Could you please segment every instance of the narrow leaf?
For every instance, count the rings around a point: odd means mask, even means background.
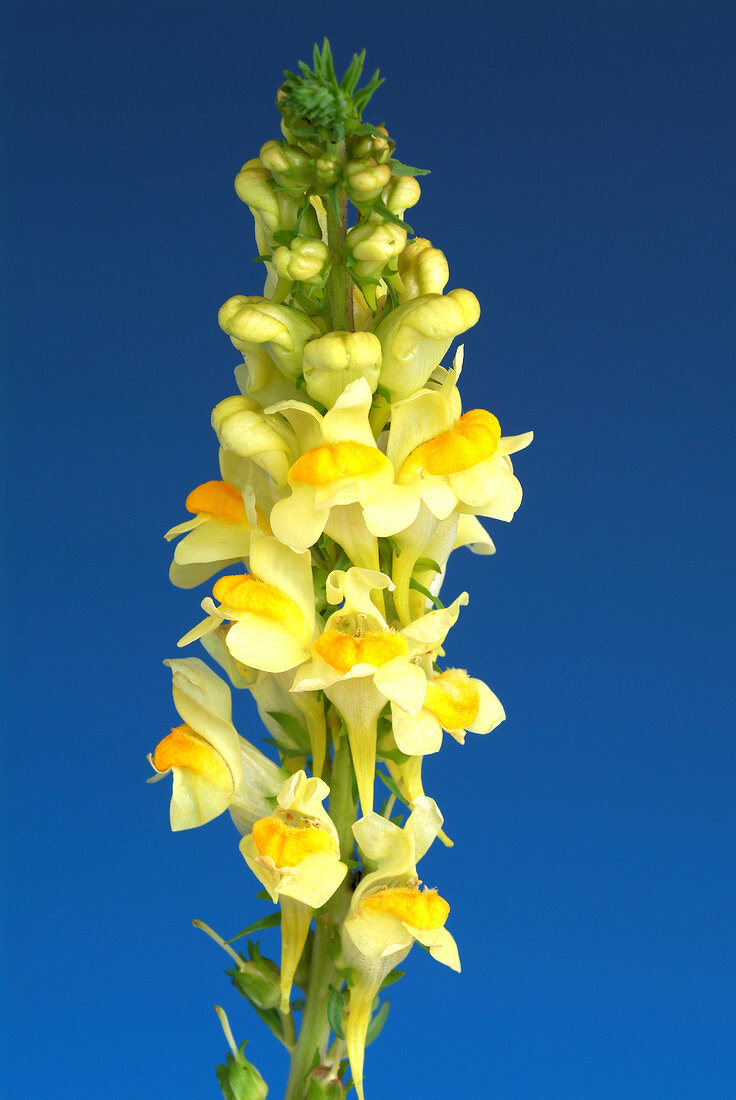
[[[384,1001],[376,1013],[371,1020],[366,1033],[366,1048],[379,1035],[384,1025],[390,1009],[390,1001]]]
[[[281,923],[281,914],[280,910],[269,915],[254,922],[242,930],[225,942],[230,944],[243,937],[259,930],[273,927]]]
[[[422,585],[413,577],[410,581],[410,588],[417,590],[421,593],[434,604],[435,608],[440,609],[444,609],[444,605],[439,598],[433,595],[426,587]]]

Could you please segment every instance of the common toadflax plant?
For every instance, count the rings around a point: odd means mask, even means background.
[[[267,272],[263,294],[235,294],[220,307],[219,324],[243,359],[234,369],[239,392],[225,396],[211,413],[219,448],[220,477],[193,487],[184,504],[191,517],[167,531],[175,546],[170,581],[184,590],[204,586],[203,617],[178,641],[184,655],[168,660],[179,723],[159,742],[150,758],[157,780],[172,773],[171,827],[193,829],[228,811],[239,834],[243,866],[276,909],[227,941],[200,921],[194,921],[230,955],[232,980],[292,1059],[285,1100],[338,1100],[352,1088],[364,1100],[364,1047],[379,1033],[389,1007],[382,995],[416,942],[448,969],[461,970],[448,899],[420,881],[419,863],[435,839],[449,846],[438,804],[422,788],[422,758],[441,751],[446,733],[462,744],[468,732],[486,735],[504,719],[503,707],[486,682],[445,659],[446,638],[469,598],[465,591],[440,600],[449,555],[460,547],[485,556],[495,550],[481,519],[511,521],[522,497],[510,456],[530,443],[531,433],[504,437],[495,414],[483,408],[463,411],[459,389],[463,348],[443,366],[454,341],[477,323],[481,307],[471,290],[447,287],[450,273],[444,253],[411,230],[404,215],[420,198],[419,171],[397,160],[388,130],[362,121],[363,110],[381,82],[377,74],[361,89],[362,53],[338,82],[328,42],[278,89],[282,139],[267,141],[236,175],[235,190],[253,217],[258,255]],[[224,1010],[217,1009],[231,1052],[216,1073],[228,1100],[257,1100],[267,1095],[267,1084],[236,1043]],[[268,735],[266,754],[238,731],[232,719],[232,690],[251,692]],[[280,959],[271,961],[247,935],[280,924]],[[370,1083],[373,1098],[390,1096],[378,1081]],[[203,647],[210,663],[190,654],[195,642]]]

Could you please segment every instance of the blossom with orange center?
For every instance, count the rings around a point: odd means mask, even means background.
[[[169,542],[180,534],[185,536],[176,546],[169,579],[178,587],[189,588],[200,584],[224,567],[245,559],[249,556],[252,526],[248,517],[244,497],[237,487],[225,480],[211,480],[198,486],[187,495],[185,506],[195,517],[168,530],[165,537]]]
[[[209,597],[201,602],[208,617],[186,634],[177,644],[183,646],[215,630],[224,622],[231,621],[225,640],[230,654],[243,665],[269,672],[281,673],[296,667],[307,659],[314,630],[315,612],[311,559],[309,552],[297,553],[277,540],[256,530],[252,533],[250,560],[252,574],[227,575],[218,579],[213,588],[214,599],[221,601],[219,608]]]

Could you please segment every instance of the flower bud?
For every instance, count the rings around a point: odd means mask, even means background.
[[[350,147],[352,159],[374,158],[379,163],[384,163],[390,159],[394,144],[385,131],[381,134],[367,134],[354,137]]]
[[[240,963],[237,969],[230,972],[233,983],[238,990],[242,994],[258,1008],[265,1010],[278,1006],[280,999],[280,972],[278,966],[271,960],[262,956],[257,952],[254,958]]]
[[[342,1100],[345,1096],[345,1089],[340,1079],[335,1076],[335,1071],[326,1066],[317,1066],[308,1079],[308,1086],[306,1094],[306,1100]]]
[[[389,184],[391,177],[391,171],[389,166],[385,164],[379,164],[372,158],[349,161],[345,167],[345,179],[347,192],[351,200],[356,204],[370,203],[379,197],[384,188]]]
[[[320,156],[315,161],[315,167],[317,180],[321,186],[326,188],[334,185],[339,180],[341,173],[341,163],[337,158],[328,156]]]
[[[256,399],[242,395],[234,395],[219,402],[212,411],[212,426],[222,447],[226,450],[243,457],[250,457],[271,451],[288,451],[288,444],[265,415]]]
[[[406,243],[406,231],[393,223],[378,221],[364,221],[350,229],[346,238],[346,246],[353,259],[352,272],[358,279],[365,278],[379,279],[386,264],[400,254]]]
[[[235,182],[235,189],[239,198],[250,207],[260,213],[270,228],[278,225],[279,207],[273,185],[273,179],[271,173],[257,157],[245,163],[236,177]]]
[[[421,193],[420,185],[414,177],[408,176],[393,176],[383,194],[383,200],[388,209],[402,219],[406,209],[414,206],[419,200]]]
[[[229,336],[234,346],[244,353],[252,349],[253,345],[263,345],[285,378],[295,379],[301,372],[301,358],[305,342],[319,331],[315,323],[300,311],[258,296],[235,295],[226,301],[219,311],[218,318],[220,326]]]
[[[376,331],[382,345],[382,363],[379,382],[390,391],[392,401],[397,401],[407,397],[423,387],[447,351],[453,339],[476,323],[480,315],[480,307],[474,293],[458,288],[447,295],[428,294],[398,306],[379,325]]]
[[[430,293],[442,293],[449,278],[449,268],[444,254],[439,249],[433,248],[429,240],[422,238],[414,238],[403,250],[398,258],[398,269],[404,288],[399,298],[402,303]]]
[[[279,277],[289,280],[303,282],[313,285],[319,285],[323,283],[329,269],[330,255],[328,247],[320,240],[311,240],[304,238],[295,238],[289,246],[281,246],[275,250],[272,256],[272,263]]]
[[[377,388],[381,359],[381,347],[379,339],[371,332],[333,332],[311,341],[305,345],[303,364],[306,387],[308,395],[328,408],[332,407],[348,384],[360,377],[366,378],[372,393]]]
[[[293,194],[302,194],[314,181],[314,166],[310,157],[299,147],[274,140],[264,143],[259,155],[262,164],[272,173],[278,184]]]

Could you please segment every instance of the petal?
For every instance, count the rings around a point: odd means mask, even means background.
[[[477,716],[472,726],[468,726],[469,732],[484,734],[490,732],[498,726],[506,717],[505,711],[499,699],[483,681],[476,679],[472,681],[477,685],[479,692],[479,707]]]
[[[241,559],[248,556],[250,548],[250,524],[230,523],[210,517],[182,539],[175,548],[174,561],[180,565],[204,562],[214,562]]]
[[[226,638],[226,644],[232,656],[242,663],[261,670],[275,673],[287,671],[305,662],[309,656],[309,650],[294,639],[293,635],[281,623],[253,614],[247,613],[231,625]]]
[[[297,552],[305,551],[317,542],[323,531],[329,515],[329,508],[317,509],[314,504],[314,491],[311,486],[301,485],[293,489],[291,496],[285,498],[274,505],[269,516],[269,521],[274,534],[277,539]]]
[[[391,484],[381,487],[380,493],[372,493],[362,501],[363,516],[370,532],[378,537],[388,537],[410,526],[416,518],[420,505],[420,496],[413,488]]]
[[[443,733],[440,723],[432,713],[425,709],[420,710],[418,714],[411,716],[397,708],[392,709],[392,722],[394,738],[399,751],[409,756],[421,756],[439,751],[442,745]]]
[[[374,683],[382,694],[409,714],[417,714],[422,707],[426,690],[427,678],[422,668],[403,657],[388,662],[377,669],[374,675]]]

